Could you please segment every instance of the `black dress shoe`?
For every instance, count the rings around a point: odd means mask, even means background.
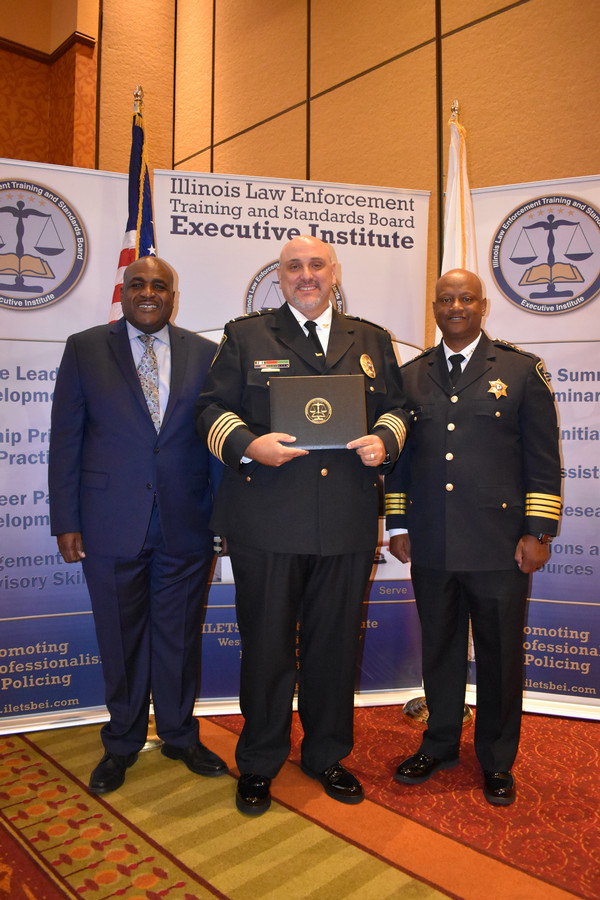
[[[100,762],[92,772],[89,783],[89,789],[92,793],[99,794],[107,793],[115,790],[121,786],[125,779],[126,770],[134,764],[137,759],[137,753],[122,756],[107,751],[102,758]]]
[[[399,765],[394,776],[396,781],[408,784],[418,784],[423,782],[430,778],[435,772],[439,770],[452,768],[458,764],[458,758],[447,760],[440,760],[420,752],[407,759]]]
[[[268,810],[271,803],[270,788],[271,778],[253,774],[242,774],[239,779],[236,795],[236,805],[238,810],[247,815],[253,815],[257,816],[262,814]]]
[[[302,771],[310,777],[320,781],[328,795],[334,799],[347,804],[358,804],[365,798],[362,786],[358,779],[338,762],[337,762],[321,773],[316,773],[301,764]]]
[[[179,747],[165,743],[162,746],[162,754],[171,759],[181,760],[185,763],[189,770],[196,774],[208,777],[218,777],[228,772],[227,765],[220,757],[199,742],[185,748]]]
[[[506,772],[484,772],[484,784],[483,791],[485,798],[490,804],[497,805],[510,805],[516,800],[516,788],[514,778],[510,771]]]

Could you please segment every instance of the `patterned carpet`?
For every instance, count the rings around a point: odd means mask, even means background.
[[[569,897],[600,898],[600,764],[598,754],[599,723],[525,716],[521,756],[515,769],[519,782],[519,799],[511,808],[493,809],[483,800],[470,729],[465,730],[462,765],[414,788],[397,785],[391,777],[398,760],[415,749],[420,737],[395,706],[356,710],[357,746],[348,763],[364,782],[368,801],[351,808],[327,799],[319,785],[302,774],[297,764],[300,727],[295,715],[292,756],[273,784],[274,804],[267,815],[254,819],[241,816],[234,807],[235,778],[203,779],[192,776],[182,764],[153,751],[142,754],[121,788],[104,799],[89,795],[84,786],[101,753],[97,725],[0,738],[0,900],[56,900],[60,898],[147,900],[199,900],[214,896],[235,900],[386,900],[431,900],[446,896],[471,900],[565,900]],[[202,738],[234,767],[234,751],[240,716],[201,720]]]
[[[181,763],[170,761],[157,751],[145,752],[128,775],[124,786],[106,800],[90,795],[83,786],[99,756],[98,727],[90,726],[0,738],[0,815],[5,830],[0,840],[0,897],[15,900],[53,900],[57,897],[139,900],[203,900],[209,896],[246,900],[313,897],[335,900],[380,900],[398,897],[433,900],[444,895],[302,815],[276,803],[265,817],[254,819],[241,816],[234,807],[234,778],[204,779],[192,776]],[[207,724],[202,733],[213,748],[231,761],[235,742],[233,734]]]
[[[518,785],[517,801],[510,807],[492,807],[484,800],[481,788],[481,771],[474,752],[472,728],[464,728],[459,767],[441,772],[424,784],[416,786],[398,785],[391,776],[400,761],[415,752],[420,742],[420,729],[413,726],[396,706],[357,708],[355,719],[355,748],[346,763],[363,782],[369,799],[416,822],[578,896],[596,900],[600,897],[600,722],[533,715],[524,715],[520,751],[514,770]],[[295,714],[291,760],[299,762],[299,743],[303,732]],[[241,716],[226,716],[214,720],[238,733],[242,724]]]

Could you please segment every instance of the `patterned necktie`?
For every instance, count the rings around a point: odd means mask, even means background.
[[[316,332],[317,325],[315,321],[311,320],[307,320],[304,324],[309,333],[308,338],[314,348],[315,353],[322,368],[325,361],[325,355],[319,338]]]
[[[448,359],[452,365],[450,371],[450,379],[453,386],[457,384],[459,378],[462,373],[462,368],[461,364],[465,358],[463,354],[458,353],[449,356]]]
[[[158,361],[153,346],[156,339],[151,335],[137,335],[144,346],[144,352],[137,367],[137,371],[149,411],[156,431],[160,432],[160,414],[158,380]]]

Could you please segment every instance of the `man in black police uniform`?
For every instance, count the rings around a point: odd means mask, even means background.
[[[401,368],[402,384],[413,411],[410,439],[397,467],[386,481],[386,510],[391,552],[403,562],[412,561],[412,578],[422,630],[423,676],[429,718],[419,751],[397,767],[396,780],[415,785],[458,763],[467,670],[469,616],[472,626],[477,672],[477,707],[475,725],[475,749],[484,774],[484,795],[491,804],[506,805],[515,800],[515,782],[510,770],[517,753],[520,729],[523,668],[522,645],[529,575],[548,562],[551,538],[557,531],[561,508],[561,482],[556,410],[540,359],[501,341],[491,341],[480,328],[487,304],[479,278],[469,271],[452,269],[437,282],[433,310],[444,340]]]
[[[226,537],[236,585],[236,602],[242,649],[240,702],[245,721],[235,756],[241,774],[236,800],[240,812],[262,814],[270,804],[270,783],[289,753],[293,692],[298,676],[300,716],[304,730],[301,758],[303,772],[321,782],[329,796],[349,804],[363,800],[362,784],[339,763],[353,747],[353,692],[362,603],[377,544],[378,472],[396,461],[403,445],[407,416],[398,384],[398,370],[389,334],[378,326],[335,312],[329,301],[336,270],[327,245],[313,237],[301,236],[286,244],[280,256],[279,279],[286,302],[282,307],[229,322],[197,406],[197,424],[211,451],[227,465],[211,522],[214,531]],[[270,431],[269,383],[274,377],[361,374],[364,378],[369,433],[349,442],[347,449],[307,451],[294,446],[295,436]],[[314,349],[306,323],[315,323],[322,348]],[[300,623],[297,667],[296,622]]]

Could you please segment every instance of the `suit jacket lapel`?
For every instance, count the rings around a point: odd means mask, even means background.
[[[182,389],[188,356],[188,345],[185,339],[185,333],[175,326],[169,324],[169,328],[171,359],[171,377],[168,403],[163,418],[161,429],[161,433],[167,424],[173,409],[179,398]]]
[[[151,425],[152,422],[133,359],[125,317],[109,325],[109,345],[121,374],[129,387],[133,392],[142,410],[147,416]]]

